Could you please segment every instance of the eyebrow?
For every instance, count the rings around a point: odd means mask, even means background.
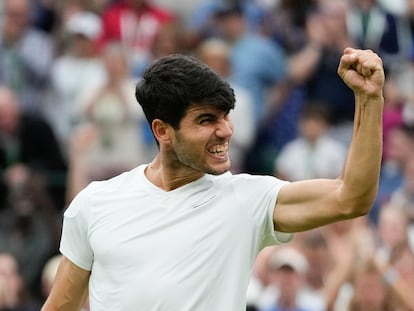
[[[198,115],[193,119],[197,121],[202,119],[205,118],[210,118],[217,119],[217,115],[212,113],[202,113]]]
[[[225,117],[225,116],[229,115],[230,111],[231,111],[230,109],[225,111],[220,109],[216,109],[218,110],[214,110],[214,112],[211,112],[211,110],[206,111],[194,112],[193,110],[194,115],[193,120],[199,120],[203,118],[212,118],[217,119],[221,117],[221,116]]]

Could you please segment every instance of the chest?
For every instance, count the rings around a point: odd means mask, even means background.
[[[89,230],[90,243],[94,253],[94,265],[115,268],[115,271],[131,271],[144,274],[150,272],[166,276],[171,271],[186,271],[191,274],[191,267],[200,266],[207,270],[214,269],[214,263],[221,259],[214,256],[223,256],[237,248],[244,249],[245,235],[251,234],[248,216],[243,214],[241,207],[237,204],[232,204],[225,198],[221,198],[213,193],[209,192],[192,196],[183,197],[171,196],[148,197],[144,195],[130,198],[116,198],[112,200],[107,200],[97,214],[91,218],[96,220],[91,223]],[[137,267],[146,267],[141,272]]]

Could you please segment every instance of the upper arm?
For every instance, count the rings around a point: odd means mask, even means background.
[[[81,309],[85,302],[88,294],[88,286],[90,274],[90,271],[82,269],[73,263],[66,257],[62,257],[51,292],[41,311],[72,311],[81,310]]]
[[[341,200],[341,189],[343,186],[341,179],[314,179],[294,182],[284,185],[279,192],[274,212],[274,222],[276,230],[284,232],[297,232],[307,230],[340,220],[348,218],[346,202]]]

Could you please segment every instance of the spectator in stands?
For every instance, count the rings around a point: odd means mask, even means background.
[[[128,57],[131,62],[132,68],[138,67],[141,63],[147,59],[156,36],[161,25],[172,21],[176,18],[173,13],[152,3],[150,0],[120,0],[112,3],[107,9],[102,12],[103,28],[102,36],[100,41],[103,45],[112,41],[120,41],[128,53]]]
[[[296,248],[292,246],[287,247],[283,246],[275,250],[273,254],[270,256],[268,264],[270,269],[270,278],[271,282],[270,286],[267,290],[272,291],[273,297],[271,304],[266,306],[261,306],[259,310],[272,311],[296,311],[323,310],[321,309],[316,309],[310,302],[309,298],[304,291],[305,285],[305,275],[308,268],[308,262],[302,253]]]
[[[336,71],[334,64],[346,46],[353,46],[352,38],[349,35],[346,26],[346,17],[347,7],[345,2],[340,0],[333,0],[331,1],[322,1],[316,10],[309,13],[307,21],[307,29],[310,41],[309,48],[303,51],[303,57],[299,63],[297,54],[296,61],[296,67],[300,64],[305,64],[298,67],[301,73],[297,73],[296,81],[303,81],[306,97],[309,102],[315,101],[320,101],[326,104],[331,113],[331,124],[335,127],[331,131],[331,135],[347,144],[349,143],[352,131],[352,123],[354,115],[354,108],[352,102],[352,92],[337,78]],[[312,57],[308,56],[312,53]]]
[[[148,160],[156,150],[145,148],[140,125],[145,120],[142,110],[136,103],[134,96],[135,81],[129,73],[125,51],[122,45],[114,42],[106,46],[102,52],[103,59],[108,78],[104,84],[90,91],[81,104],[79,112],[84,121],[74,132],[69,152],[69,173],[67,198],[69,202],[75,194],[91,181],[105,179],[132,168]]]
[[[360,265],[353,266],[350,272],[352,276],[351,283],[353,290],[353,294],[350,298],[351,305],[359,306],[359,308],[350,310],[384,310],[413,310],[414,306],[414,302],[412,295],[414,288],[414,254],[408,240],[407,219],[403,210],[391,204],[388,204],[381,209],[378,228],[374,234],[377,239],[378,245],[370,245],[370,243],[365,243],[365,248],[374,249],[372,253],[368,252],[368,256],[361,266],[368,266],[371,275],[376,275],[376,280],[369,284],[358,282],[358,280],[364,278],[364,273],[358,268]],[[385,288],[386,294],[386,301],[382,308],[378,308],[378,302],[375,298],[379,292],[383,292]],[[379,283],[385,287],[381,290],[376,287]],[[365,291],[368,287],[371,291]],[[377,309],[372,308],[377,305]],[[377,279],[379,277],[382,282]]]
[[[253,98],[254,112],[255,120],[257,124],[263,120],[267,112],[268,97],[271,90],[277,87],[278,83],[286,77],[287,64],[283,50],[281,46],[277,45],[269,39],[256,33],[250,32],[248,30],[245,14],[240,5],[226,5],[217,10],[216,15],[217,25],[220,32],[221,36],[231,44],[230,61],[232,70],[231,81],[249,91]]]
[[[353,0],[348,2],[350,3],[350,8],[347,13],[347,25],[348,31],[352,39],[359,48],[368,48],[376,51],[384,60],[384,65],[388,70],[404,61],[409,57],[413,42],[406,24],[402,22],[403,20],[390,12],[385,10],[377,0]]]
[[[387,159],[382,164],[379,184],[379,188],[376,199],[370,213],[371,220],[375,223],[377,222],[379,211],[382,205],[390,200],[392,193],[402,186],[404,180],[403,173],[403,169],[405,165],[410,159],[414,153],[414,127],[406,124],[401,124],[401,125],[394,127],[389,130],[386,143],[387,155]]]
[[[390,130],[395,127],[400,126],[404,123],[403,111],[404,109],[404,99],[398,85],[396,72],[390,72],[387,76],[384,86],[384,104],[383,127],[383,139],[384,137],[383,145],[384,143],[383,152],[383,160],[384,162],[388,160],[388,148],[390,147],[388,143],[388,138]]]
[[[195,47],[205,40],[219,35],[219,30],[215,22],[216,12],[220,10],[227,5],[237,3],[240,7],[246,19],[247,27],[248,31],[254,33],[259,33],[263,32],[265,12],[264,8],[256,1],[243,0],[239,1],[215,0],[200,0],[196,5],[186,24],[186,40],[187,46],[190,50]]]
[[[353,270],[357,265],[364,264],[371,258],[375,251],[374,235],[366,217],[356,219],[338,222],[324,227],[323,232],[327,242],[331,264],[325,280],[323,291],[327,310],[334,310],[336,311],[345,310],[350,298],[352,295],[352,289],[351,278]]]
[[[34,27],[45,32],[49,33],[53,33],[58,22],[57,17],[57,8],[58,6],[56,2],[52,0],[33,0],[32,3],[33,8],[33,12],[32,23]]]
[[[16,174],[25,176],[32,172],[38,173],[46,178],[46,183],[48,192],[52,197],[54,206],[58,209],[63,209],[63,194],[65,190],[65,184],[66,164],[61,154],[59,146],[52,129],[48,123],[42,118],[27,114],[22,109],[16,96],[9,88],[2,86],[0,89],[0,169],[1,173],[0,186],[0,200],[3,201],[0,206],[4,206],[8,186],[10,182],[7,177]]]
[[[304,48],[308,42],[308,35],[306,31],[306,20],[310,10],[313,10],[316,5],[313,0],[290,0],[288,1],[284,0],[279,2],[273,7],[268,9],[265,16],[265,33],[273,40],[281,44],[288,55],[293,55]]]
[[[83,95],[90,89],[102,85],[106,79],[106,71],[97,51],[96,41],[100,35],[101,31],[101,22],[100,17],[91,12],[85,11],[81,11],[71,15],[68,20],[65,26],[65,34],[68,35],[68,44],[63,54],[54,61],[51,74],[53,95],[48,107],[48,118],[53,125],[62,147],[62,150],[67,157],[67,147],[71,133],[75,125],[80,122],[78,113],[79,109],[79,104]]]
[[[403,180],[401,186],[396,189],[391,195],[390,202],[404,210],[407,216],[410,223],[414,224],[414,158],[411,157],[405,164],[403,170]]]
[[[383,280],[381,273],[375,267],[372,262],[364,262],[366,263],[361,263],[353,267],[351,281],[353,288],[352,295],[349,302],[341,309],[352,311],[393,311],[395,310],[389,300],[387,287]],[[340,311],[341,307],[339,307]]]
[[[22,279],[31,297],[35,297],[39,298],[40,294],[39,289],[39,281],[41,270],[45,260],[53,253],[57,251],[61,220],[60,215],[54,208],[48,195],[46,192],[44,179],[40,176],[33,173],[25,176],[21,173],[16,175],[16,169],[8,176],[9,182],[9,189],[7,197],[7,203],[4,209],[0,210],[0,251],[9,253],[14,255],[21,267],[20,271]]]
[[[288,80],[278,86],[275,98],[271,98],[266,120],[262,126],[258,140],[249,157],[249,165],[254,171],[257,166],[256,158],[262,154],[259,162],[267,164],[259,173],[274,173],[274,159],[286,143],[297,137],[297,125],[301,111],[305,104],[317,101],[324,103],[331,112],[331,124],[330,135],[348,145],[351,138],[352,123],[354,115],[353,94],[338,78],[335,64],[346,46],[354,46],[346,30],[346,2],[339,0],[315,2],[313,7],[304,3],[295,3],[294,9],[288,8],[286,4],[282,4],[284,13],[288,15],[282,28],[293,35],[285,35],[281,29],[275,36],[281,37],[278,41],[286,52],[286,69]],[[295,18],[304,18],[302,30],[300,20],[294,24],[290,20]]]
[[[19,272],[19,265],[16,259],[11,254],[2,252],[0,254],[0,310],[9,311],[37,311],[41,308],[37,304],[31,301],[29,297],[27,297],[25,290],[25,286]]]
[[[269,107],[265,119],[261,124],[256,141],[250,152],[246,165],[251,172],[273,174],[273,160],[283,146],[288,142],[297,137],[297,127],[299,116],[305,97],[302,86],[303,77],[313,66],[315,59],[319,58],[319,51],[309,39],[306,27],[307,17],[313,1],[304,0],[274,1],[272,7],[267,6],[265,17],[264,34],[283,49],[287,62],[287,69],[288,79],[279,84],[275,91],[268,97]]]
[[[389,264],[384,266],[378,266],[383,275],[384,281],[389,285],[392,294],[391,298],[397,307],[393,310],[414,310],[414,300],[412,294],[414,291],[414,253],[412,249],[406,248],[396,256],[391,256],[390,259]]]
[[[0,36],[0,83],[5,84],[15,92],[19,99],[19,103],[24,111],[36,114],[43,114],[45,95],[48,88],[49,74],[54,54],[54,44],[45,33],[31,27],[30,12],[31,14],[31,1],[27,0],[5,0],[4,5],[4,18]]]
[[[377,242],[376,249],[376,254],[383,262],[389,262],[392,257],[395,261],[406,249],[410,250],[411,248],[409,237],[409,221],[406,212],[397,205],[392,203],[386,203],[381,209],[379,214],[378,225],[375,232]]]
[[[346,156],[346,149],[343,143],[336,140],[328,135],[330,115],[326,105],[314,102],[305,104],[299,122],[299,137],[288,143],[284,146],[275,160],[275,174],[281,178],[293,181],[309,178],[333,178],[339,175]]]
[[[326,305],[324,292],[325,290],[325,282],[332,267],[332,258],[329,252],[327,239],[322,229],[315,229],[310,231],[300,233],[297,237],[297,246],[307,260],[308,264],[308,268],[305,277],[305,285],[303,291],[308,297],[313,299],[308,303],[314,307],[314,309],[321,310],[326,310]]]
[[[140,79],[144,71],[147,66],[156,59],[165,56],[172,54],[183,53],[189,52],[185,48],[184,35],[182,27],[178,19],[176,19],[169,22],[164,23],[159,26],[155,35],[152,43],[149,49],[148,53],[143,61],[136,65],[132,68],[133,72],[132,71],[133,76]]]
[[[268,301],[264,294],[266,289],[270,284],[270,268],[268,263],[270,256],[274,253],[276,246],[268,246],[261,250],[256,258],[254,265],[247,292],[247,305],[257,308],[262,305],[264,305],[263,301],[267,302]],[[270,300],[274,297],[272,296]]]

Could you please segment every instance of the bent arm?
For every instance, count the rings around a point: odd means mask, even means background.
[[[65,257],[63,257],[60,263],[53,286],[50,294],[42,308],[41,311],[74,311],[81,310],[86,300],[88,293],[88,284],[90,275],[90,271],[85,270],[78,267]]]
[[[284,186],[279,193],[274,213],[275,229],[284,232],[296,232],[306,230],[344,219],[354,218],[368,213],[377,193],[382,153],[382,124],[383,98],[382,92],[384,77],[381,59],[370,51],[359,51],[351,49],[346,49],[341,61],[338,72],[349,87],[355,92],[355,113],[352,139],[342,173],[337,179],[320,179],[294,182]]]

